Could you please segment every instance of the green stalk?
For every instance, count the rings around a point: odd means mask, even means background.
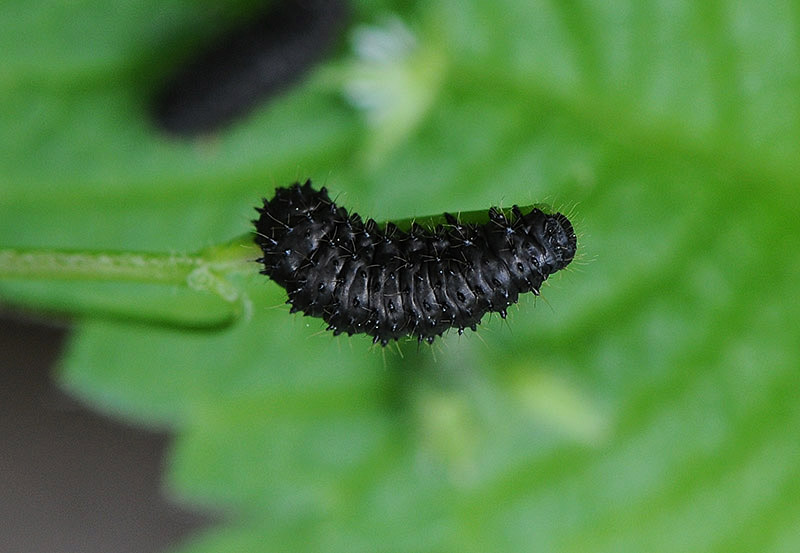
[[[229,273],[252,271],[256,266],[251,262],[259,256],[260,252],[253,242],[251,235],[245,235],[227,243],[210,247],[193,254],[183,254],[140,252],[33,249],[0,249],[0,279],[69,281],[70,280],[118,282],[122,281],[159,284],[184,285],[192,289],[213,291],[230,301],[231,290],[223,290],[221,279]]]
[[[414,223],[426,228],[432,229],[439,225],[448,225],[448,224],[443,214],[436,215],[402,219],[393,222],[400,230],[408,231]],[[483,209],[472,211],[451,213],[459,223],[466,224],[483,224],[487,222],[489,209]],[[546,213],[552,213],[553,211],[551,207],[545,204],[534,204],[519,207],[523,214],[529,213],[532,209],[536,208],[540,209]],[[511,208],[497,208],[508,217],[511,217]]]
[[[181,324],[185,318],[190,325],[214,324],[223,319],[228,323],[251,311],[252,307],[240,280],[235,276],[256,274],[260,267],[254,261],[262,255],[260,248],[254,243],[252,234],[246,234],[226,243],[216,245],[188,254],[118,251],[104,251],[0,248],[0,280],[66,282],[131,282],[175,286],[191,291],[210,293],[224,301],[230,308],[228,313],[205,315],[199,318],[194,314],[181,314],[183,308],[156,301],[157,307],[136,301],[135,295],[133,303],[121,297],[101,309],[122,317],[147,318],[141,311],[155,313],[156,308],[162,310],[160,317],[171,324]],[[448,224],[442,215],[438,215],[395,221],[399,229],[408,230],[414,222],[428,228]],[[460,223],[482,223],[488,221],[488,209],[453,214]],[[525,206],[521,210],[526,213],[535,206]],[[510,209],[503,209],[505,213],[510,216]]]
[[[104,251],[75,251],[16,249],[2,249],[0,253],[0,277],[20,279],[134,281],[143,282],[176,283],[184,282],[188,274],[202,264],[202,258],[196,255],[181,255]]]
[[[186,285],[193,289],[214,289],[203,282],[209,275],[220,277],[229,273],[254,271],[256,266],[251,262],[262,255],[249,233],[229,242],[214,246],[189,254],[134,252],[37,249],[0,249],[0,278],[21,280],[42,279],[48,280],[121,281]],[[396,221],[397,227],[408,230],[413,222],[429,228],[448,223],[442,215],[436,215]],[[455,213],[456,218],[463,223],[481,223],[486,221],[488,210]],[[522,211],[526,213],[534,207],[547,209],[545,205],[523,206]]]

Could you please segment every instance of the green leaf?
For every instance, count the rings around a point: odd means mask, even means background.
[[[800,2],[529,1],[355,4],[354,27],[391,37],[398,20],[416,40],[380,67],[347,48],[245,120],[208,140],[184,143],[161,137],[147,118],[147,96],[168,67],[212,30],[217,17],[235,18],[250,3],[171,2],[6,3],[0,8],[1,42],[9,62],[0,77],[0,243],[4,246],[192,252],[248,232],[252,206],[276,187],[306,176],[326,185],[342,204],[381,220],[545,202],[575,214],[580,259],[549,282],[540,299],[524,298],[506,321],[489,318],[476,334],[450,335],[430,348],[406,343],[380,351],[362,337],[331,337],[320,320],[287,314],[284,291],[256,275],[239,283],[254,309],[226,330],[172,328],[108,319],[109,294],[99,288],[78,291],[0,284],[3,302],[62,310],[83,306],[60,371],[62,386],[99,409],[147,425],[169,426],[178,433],[166,472],[167,489],[178,498],[222,509],[228,521],[177,547],[181,551],[552,551],[573,552],[796,551],[800,548],[800,426],[797,281],[800,192]],[[354,78],[373,79],[359,94],[379,94],[383,116],[348,104]],[[161,304],[165,291],[142,292],[142,306]]]

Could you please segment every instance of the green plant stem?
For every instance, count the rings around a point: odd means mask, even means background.
[[[250,233],[225,243],[209,247],[192,254],[109,251],[66,250],[44,249],[0,249],[0,279],[28,280],[136,282],[154,284],[167,284],[183,286],[192,290],[211,292],[231,303],[241,300],[243,296],[240,289],[227,278],[236,273],[253,274],[258,266],[252,262],[261,256],[261,252]],[[429,227],[448,223],[442,215],[396,221],[397,227],[408,230],[413,222]],[[454,213],[461,223],[481,223],[487,220],[487,210]],[[527,212],[535,206],[523,206],[522,211]]]
[[[245,272],[254,270],[253,261],[262,255],[249,233],[226,243],[213,246],[191,254],[107,251],[36,249],[0,249],[0,278],[25,280],[38,279],[52,280],[129,281],[148,283],[185,284],[194,289],[208,289],[206,285],[197,282],[198,277],[207,274],[221,276],[234,272]],[[429,227],[446,223],[444,216],[438,215],[396,221],[397,227],[408,230],[413,222]],[[479,223],[487,220],[487,210],[454,213],[460,221],[466,223]],[[538,205],[521,207],[524,213],[535,207],[547,207]]]
[[[29,250],[0,250],[0,277],[8,278],[62,280],[119,280],[149,282],[178,283],[184,280],[189,273],[201,263],[201,259],[193,255],[167,255],[161,254],[101,251],[91,252],[83,251]]]
[[[408,231],[414,223],[426,228],[433,228],[439,225],[448,225],[447,221],[443,214],[439,215],[425,216],[397,220],[392,222],[401,230]],[[485,224],[488,220],[488,209],[471,211],[458,211],[450,213],[456,218],[459,223],[466,224]],[[553,209],[548,204],[529,204],[531,205],[519,206],[521,211],[526,214],[535,208],[540,209],[546,213],[552,213]],[[511,208],[499,208],[507,217],[511,217]]]
[[[206,288],[196,284],[197,277],[204,273],[219,275],[253,269],[252,262],[260,253],[249,234],[224,244],[213,246],[192,254],[111,251],[97,251],[37,249],[0,249],[0,278],[24,280],[39,279],[52,280],[129,281],[147,283],[184,284],[192,288]]]

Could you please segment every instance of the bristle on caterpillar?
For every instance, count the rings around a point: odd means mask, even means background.
[[[561,213],[547,214],[536,208],[525,214],[515,205],[508,215],[498,208],[489,209],[487,223],[463,223],[449,214],[444,214],[446,223],[431,229],[413,223],[407,231],[390,222],[382,228],[372,219],[365,220],[334,203],[324,187],[315,191],[310,181],[276,189],[273,199],[264,200],[257,219],[255,241],[263,251],[263,273],[287,290],[291,311],[324,319],[335,335],[364,333],[373,337],[373,342],[383,345],[408,335],[430,343],[449,328],[474,330],[486,313],[495,312],[504,318],[508,307],[517,302],[520,293],[531,292],[538,296],[542,283],[552,274],[566,267],[576,254],[577,239],[570,221]]]

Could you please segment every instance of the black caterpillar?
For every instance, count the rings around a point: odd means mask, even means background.
[[[525,215],[514,205],[509,218],[496,208],[490,208],[486,224],[461,223],[450,214],[443,214],[447,223],[430,230],[413,223],[407,232],[390,222],[382,230],[372,218],[364,222],[358,214],[349,212],[331,201],[325,188],[317,191],[307,182],[277,189],[271,201],[264,198],[259,219],[254,221],[256,232],[255,242],[263,249],[262,272],[287,290],[292,312],[302,311],[307,315],[324,318],[335,335],[365,333],[384,346],[391,340],[411,335],[430,343],[450,327],[475,330],[484,314],[495,311],[505,318],[507,306],[517,302],[519,293],[532,292],[538,296],[540,287],[549,275],[567,266],[576,254],[577,239],[570,221],[560,213],[549,215],[535,208]]]
[[[153,109],[156,122],[165,130],[173,135],[192,136],[213,131],[228,124],[254,107],[263,99],[299,78],[331,48],[343,28],[348,16],[347,2],[343,0],[282,0],[267,3],[267,7],[243,24],[228,30],[209,44],[206,48],[173,75],[155,97]]]

